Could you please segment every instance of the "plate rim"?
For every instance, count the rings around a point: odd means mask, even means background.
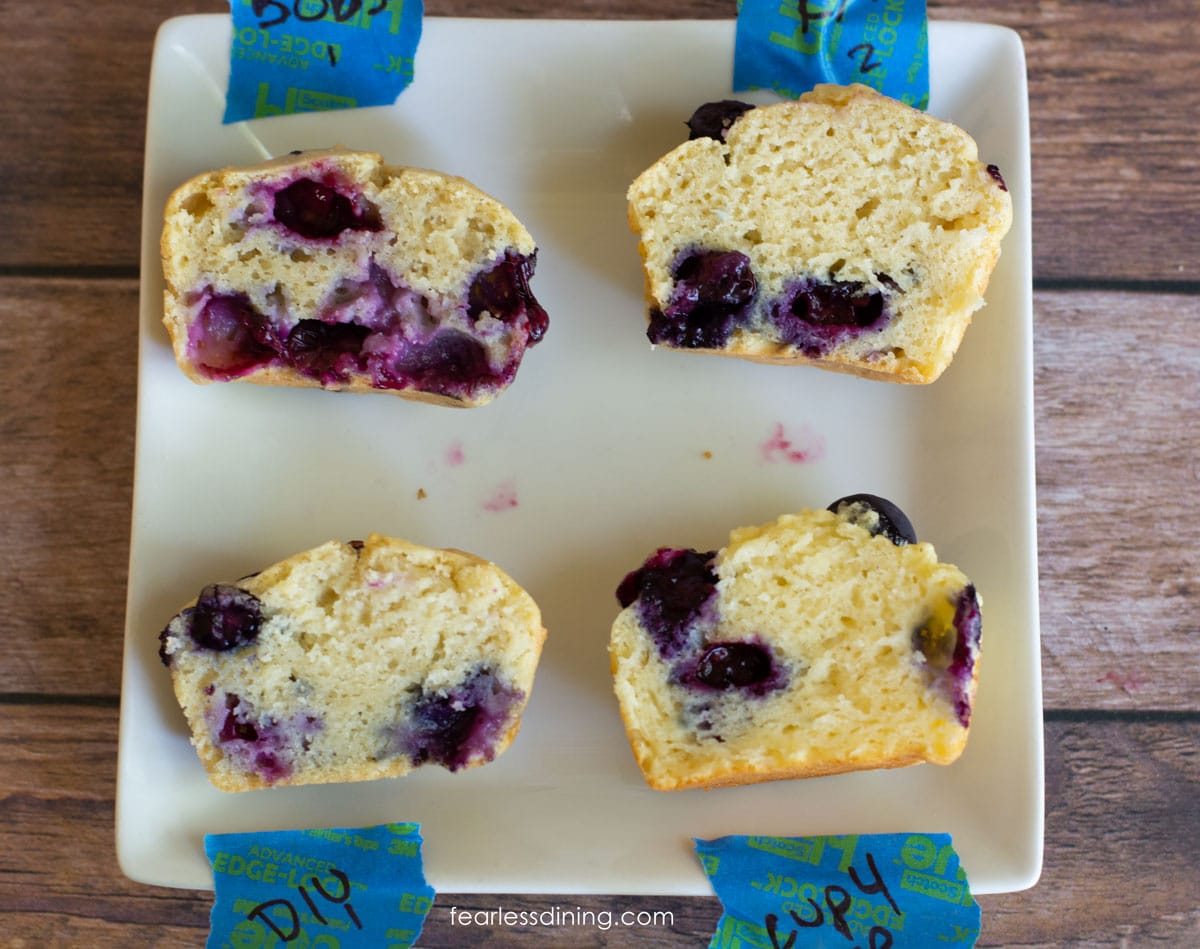
[[[952,20],[930,20],[931,44],[936,33],[957,29],[1008,34],[1005,40],[1020,58],[1019,89],[1015,90],[1020,114],[1017,131],[1022,140],[1016,150],[1022,166],[1017,172],[1025,184],[1016,197],[1014,229],[1021,228],[1019,263],[1023,276],[1019,283],[1023,337],[1020,363],[1023,377],[1018,383],[1028,398],[1022,400],[1021,443],[1025,455],[1018,468],[1029,515],[1023,540],[1029,555],[1024,565],[1026,578],[1022,586],[1030,591],[1031,671],[1036,673],[1036,713],[1040,721],[1042,706],[1036,524],[1036,485],[1032,367],[1032,301],[1029,168],[1030,160],[1027,81],[1022,41],[1016,31],[1001,25]],[[127,734],[127,685],[134,681],[136,657],[130,620],[134,595],[133,572],[137,548],[139,478],[144,475],[141,460],[141,411],[145,333],[139,328],[138,363],[138,411],[129,564],[123,649],[116,799],[117,862],[128,878],[148,884],[194,888],[194,882],[165,882],[133,862],[122,818],[129,760]],[[605,26],[611,29],[672,29],[690,25],[727,30],[736,22],[731,19],[634,19],[624,20],[444,17],[426,17],[426,23],[453,29],[462,23],[476,29],[503,23],[507,28],[530,27],[572,30]],[[1035,757],[1036,783],[1031,809],[1035,814],[1036,859],[1024,861],[1022,873],[1014,873],[998,887],[978,892],[1016,892],[1033,885],[1041,875],[1044,845],[1044,741],[1039,730]],[[142,233],[142,275],[139,281],[139,321],[151,303],[146,273],[147,263],[157,267],[156,242],[152,240],[158,215],[150,200],[155,183],[148,174],[143,182]],[[209,29],[218,21],[229,22],[226,14],[189,14],[165,19],[155,37],[150,94],[154,92],[153,77],[161,47],[198,20],[207,21]],[[155,113],[148,109],[145,161],[149,161],[154,144],[149,131]],[[683,895],[707,890],[654,889],[653,895]],[[1004,249],[1007,256],[1019,256],[1011,244]],[[454,892],[489,892],[485,889],[458,890]],[[575,888],[571,893],[597,892]],[[650,895],[651,891],[639,889],[633,892]]]

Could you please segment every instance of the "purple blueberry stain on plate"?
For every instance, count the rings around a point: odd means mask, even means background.
[[[804,464],[821,460],[825,454],[826,443],[822,435],[807,425],[801,425],[794,433],[789,433],[783,422],[777,422],[769,435],[759,446],[760,459],[765,463]]]
[[[515,481],[509,479],[498,484],[482,503],[483,510],[490,513],[498,513],[514,509],[520,505]]]

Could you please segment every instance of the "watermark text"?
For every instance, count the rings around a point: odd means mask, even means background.
[[[606,931],[623,928],[668,927],[674,926],[674,915],[672,911],[652,910],[627,910],[589,909],[581,907],[564,907],[555,905],[536,910],[529,909],[515,910],[502,907],[469,909],[452,906],[448,910],[451,925],[466,927],[501,927],[513,929],[520,928],[582,927]]]

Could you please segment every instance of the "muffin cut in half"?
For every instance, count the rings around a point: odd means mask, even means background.
[[[650,340],[657,345],[776,363],[809,364],[866,377],[905,383],[929,383],[948,367],[983,296],[1012,220],[1012,201],[998,169],[979,160],[976,143],[964,130],[861,86],[820,85],[797,100],[757,108],[731,100],[701,106],[689,122],[693,136],[645,170],[628,189],[628,216],[643,260]]]
[[[893,504],[871,495],[854,495],[824,510],[785,515],[772,524],[735,530],[720,552],[661,548],[619,585],[618,600],[623,608],[612,627],[609,649],[615,692],[635,758],[650,786],[662,790],[720,786],[957,760],[966,745],[975,697],[981,627],[980,600],[972,583],[956,566],[939,562],[933,546],[917,542],[907,518]]]
[[[385,165],[379,154],[337,148],[296,153],[252,167],[228,168],[199,175],[178,188],[167,201],[161,247],[166,288],[164,318],[178,365],[196,383],[237,380],[269,385],[311,386],[359,392],[386,391],[413,400],[468,407],[486,404],[512,384],[527,348],[544,338],[549,319],[529,288],[537,251],[533,238],[509,209],[462,178],[426,170]]]
[[[160,653],[192,732],[192,741],[213,785],[227,792],[274,786],[358,781],[402,775],[421,765],[438,764],[454,772],[487,763],[506,749],[516,735],[532,686],[545,634],[538,607],[529,595],[495,565],[458,550],[436,550],[372,533],[366,541],[332,542],[296,555],[234,583],[210,584],[169,622],[160,635]]]

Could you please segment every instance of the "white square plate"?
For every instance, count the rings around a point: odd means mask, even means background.
[[[201,842],[206,833],[420,821],[429,882],[443,892],[709,894],[690,839],[736,833],[792,835],[918,830],[951,832],[977,894],[1024,889],[1039,876],[1042,847],[1043,770],[1033,462],[1028,118],[1023,49],[1014,32],[981,24],[931,23],[931,112],[962,124],[1006,175],[1017,213],[982,310],[949,371],[931,387],[902,387],[823,372],[654,350],[646,342],[637,244],[626,226],[624,190],[635,175],[685,137],[684,121],[700,102],[729,96],[734,23],[426,20],[413,85],[390,107],[221,124],[231,34],[228,16],[193,16],[166,22],[158,35],[151,77],[145,170],[136,472],[121,720],[117,814],[119,862],[134,880],[199,889],[213,885]],[[655,793],[643,783],[626,742],[609,680],[606,646],[618,581],[659,545],[719,548],[731,530],[862,490],[895,499],[942,555],[971,575],[986,601],[981,679],[970,747],[958,763],[702,792]],[[461,174],[512,207],[541,245],[534,289],[552,317],[547,339],[529,353],[514,386],[489,407],[456,411],[387,397],[236,385],[193,386],[176,367],[162,326],[158,237],[169,190],[202,170],[335,143],[379,151],[392,162]],[[240,576],[331,538],[357,538],[372,530],[477,553],[500,564],[538,599],[550,634],[519,738],[497,762],[461,775],[430,768],[400,780],[223,795],[208,784],[156,653],[159,629],[206,582]]]

